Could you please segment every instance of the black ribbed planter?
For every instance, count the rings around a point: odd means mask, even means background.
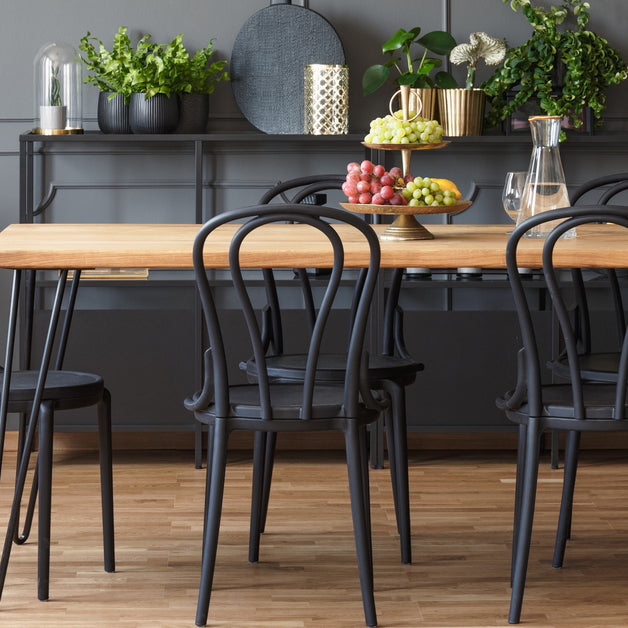
[[[186,93],[179,96],[179,119],[178,126],[176,130],[177,133],[205,133],[207,128],[209,111],[209,94],[197,94],[193,93],[189,94]]]
[[[117,94],[110,100],[110,92],[100,92],[98,100],[97,114],[99,127],[102,132],[108,134],[130,134],[131,130],[129,122],[129,106],[124,104],[124,96],[121,94]]]
[[[129,119],[131,131],[135,134],[156,134],[173,132],[177,128],[179,117],[178,97],[174,95],[168,97],[163,94],[157,94],[146,100],[144,93],[132,93],[129,108]]]

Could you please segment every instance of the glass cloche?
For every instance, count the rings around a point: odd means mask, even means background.
[[[74,47],[64,42],[55,42],[43,46],[38,52],[34,60],[34,133],[49,135],[59,134],[82,133],[82,68],[80,59]]]

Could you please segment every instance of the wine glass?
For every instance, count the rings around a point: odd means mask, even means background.
[[[509,217],[516,223],[519,212],[521,208],[521,204],[524,188],[525,181],[527,173],[523,171],[517,171],[513,172],[507,172],[502,195],[502,200],[504,209]]]

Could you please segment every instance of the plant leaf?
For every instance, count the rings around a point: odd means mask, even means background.
[[[443,89],[450,89],[457,88],[458,84],[452,75],[447,72],[442,71],[435,74],[434,81],[437,87]]]
[[[447,55],[455,47],[456,42],[452,35],[444,31],[433,31],[418,39],[417,42],[433,53],[441,55]]]
[[[415,38],[418,33],[415,33],[416,28],[409,32],[402,28],[401,28],[386,42],[382,46],[382,52],[385,53],[400,49],[405,45],[409,45]]]
[[[364,95],[368,95],[374,92],[385,83],[389,76],[389,69],[383,65],[373,65],[366,70],[362,79],[362,87]]]

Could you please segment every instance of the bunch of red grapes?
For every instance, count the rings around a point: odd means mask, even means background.
[[[406,182],[413,180],[413,176],[409,174],[404,178],[400,167],[393,167],[387,172],[383,165],[375,165],[369,160],[365,160],[360,163],[352,162],[347,165],[346,181],[342,184],[342,189],[348,198],[348,203],[359,204],[396,205],[405,205],[408,201],[401,191]]]

